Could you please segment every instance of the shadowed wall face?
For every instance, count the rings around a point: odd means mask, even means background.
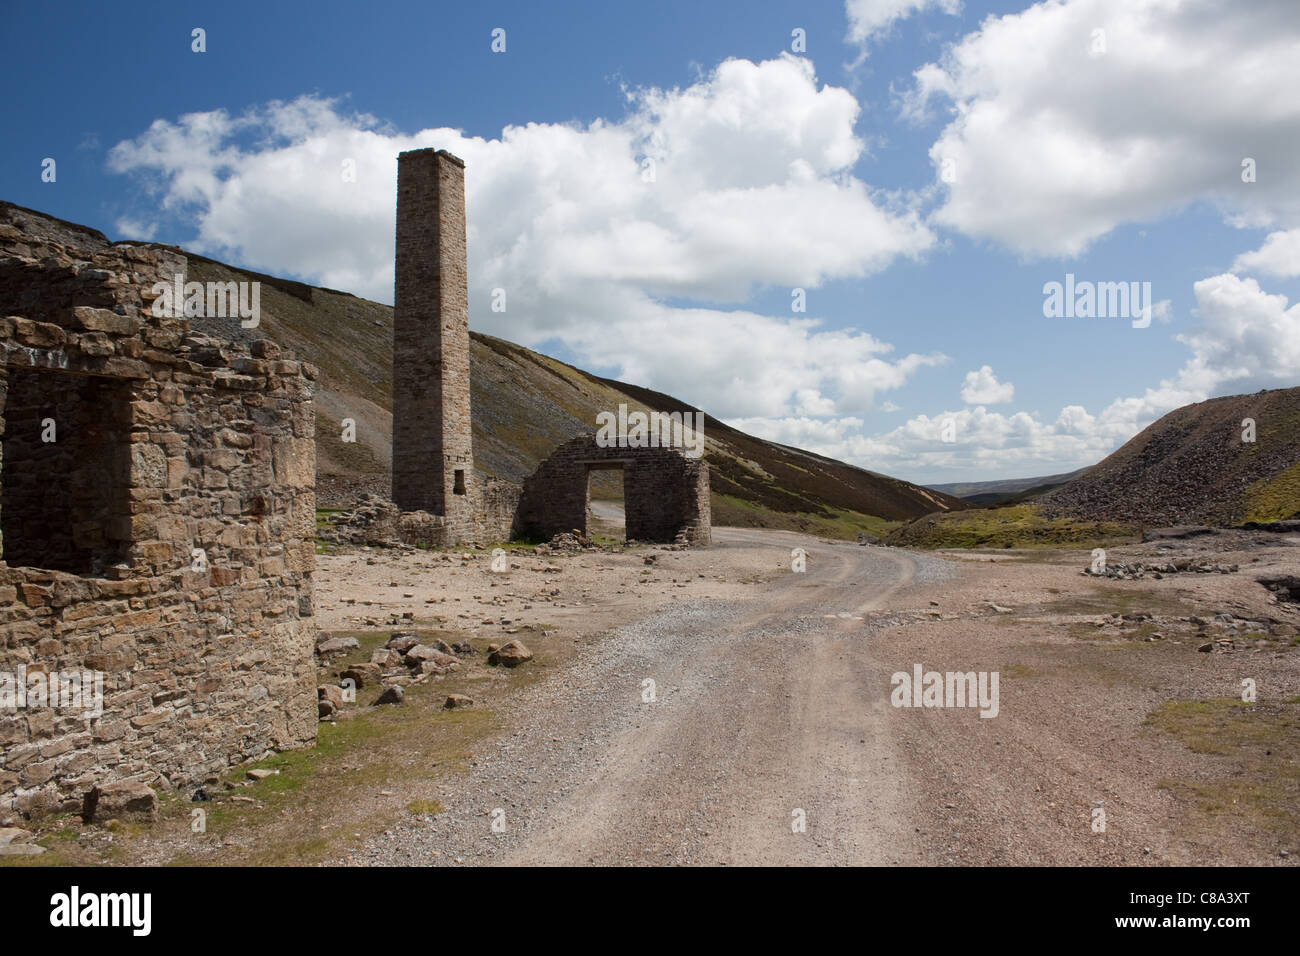
[[[466,523],[465,534],[472,534],[476,493],[472,459],[464,163],[448,152],[425,149],[403,152],[399,157],[395,266],[393,436],[393,500],[404,512],[421,510],[450,519],[448,524]]]
[[[4,405],[3,474],[0,483],[0,524],[3,528],[3,560],[9,565],[47,568],[87,575],[103,575],[107,567],[126,559],[129,540],[121,540],[123,518],[128,522],[130,391],[126,383],[50,370],[10,368]]]

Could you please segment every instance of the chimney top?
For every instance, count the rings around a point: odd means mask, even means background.
[[[444,149],[436,149],[432,147],[410,150],[399,153],[399,161],[407,157],[413,157],[422,155],[437,156],[444,157],[463,169],[466,165],[464,160]]]

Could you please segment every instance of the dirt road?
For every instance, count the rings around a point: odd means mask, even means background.
[[[391,831],[356,861],[423,863],[494,860],[506,863],[891,863],[912,857],[908,783],[890,728],[889,672],[873,660],[862,617],[912,581],[923,563],[929,579],[943,574],[943,562],[906,553],[819,542],[809,557],[806,572],[781,575],[766,585],[761,599],[743,602],[681,602],[605,639],[569,671],[530,690],[511,723],[517,728],[496,752],[484,756],[435,821]],[[718,549],[768,549],[782,560],[807,539],[778,532],[717,529]]]
[[[399,628],[473,647],[452,673],[406,683],[405,703],[389,708],[371,686],[321,730],[320,746],[259,761],[274,776],[253,780],[245,764],[209,786],[213,816],[208,832],[194,834],[187,795],[164,802],[162,821],[147,832],[127,834],[92,825],[68,842],[57,819],[41,835],[64,862],[374,865],[639,864],[1163,865],[1226,864],[1296,866],[1300,848],[1300,605],[1264,583],[1300,573],[1300,552],[1291,542],[1241,535],[1216,549],[1202,538],[1115,547],[1112,561],[1191,562],[1136,580],[1087,576],[1089,551],[988,549],[930,553],[854,545],[784,532],[714,528],[715,547],[519,549],[499,574],[488,551],[345,549],[320,556],[316,612],[324,635],[357,637],[350,665],[365,661]],[[893,706],[893,677],[922,672],[998,678],[997,708]],[[525,641],[535,657],[517,669],[488,666],[490,647],[513,638]],[[320,684],[337,682],[348,655],[319,662]],[[452,692],[474,698],[470,708],[443,709]],[[807,548],[806,572],[791,569],[795,547]]]
[[[712,550],[648,554],[637,581],[640,553],[586,555],[566,563],[566,601],[530,612],[580,639],[563,661],[493,706],[507,731],[473,750],[468,772],[438,777],[439,813],[403,818],[336,862],[353,865],[584,864],[1293,864],[1296,859],[1300,682],[1298,616],[1253,579],[1266,570],[1296,571],[1295,550],[1289,546],[1215,556],[1242,565],[1241,573],[1166,575],[1162,580],[1096,581],[1080,574],[1088,552],[928,554],[831,542],[783,532],[716,528]],[[942,673],[999,676],[997,719],[984,719],[977,707],[894,707],[891,677],[917,668]],[[451,570],[451,580],[481,591],[482,570]],[[806,573],[791,572],[791,548],[808,548]],[[431,588],[448,579],[433,567],[415,578]],[[1258,703],[1242,704],[1243,683],[1259,689]],[[367,570],[339,564],[339,576]]]

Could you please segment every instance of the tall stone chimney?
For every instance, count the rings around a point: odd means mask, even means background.
[[[393,373],[392,499],[404,511],[422,510],[448,518],[448,529],[455,535],[457,527],[471,528],[475,482],[472,456],[464,161],[446,151],[427,148],[399,154],[396,229]]]

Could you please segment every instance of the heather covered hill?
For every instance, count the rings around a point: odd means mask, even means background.
[[[1247,521],[1272,521],[1300,516],[1300,387],[1216,398],[1180,408],[1159,419],[1082,476],[1045,495],[1040,501],[1044,515],[1161,525],[1192,524],[1234,525]],[[1255,422],[1254,442],[1242,440],[1247,418]]]
[[[269,338],[320,368],[316,398],[317,492],[319,507],[345,507],[364,491],[388,494],[392,431],[392,308],[345,293],[235,268],[188,252],[190,281],[261,281],[260,327],[243,331],[236,320],[196,319],[211,324],[215,334],[235,338]],[[782,528],[847,537],[861,531],[874,532],[929,513],[967,507],[955,497],[737,431],[706,415],[705,428],[715,524]],[[475,466],[490,475],[521,482],[557,446],[581,432],[595,431],[596,414],[625,403],[632,409],[689,412],[695,409],[668,395],[594,375],[499,338],[471,333],[471,380]],[[0,220],[25,231],[92,248],[110,244],[101,232],[6,203],[0,203]],[[619,486],[596,483],[593,495],[617,495]],[[344,419],[355,423],[355,442],[342,441]]]

